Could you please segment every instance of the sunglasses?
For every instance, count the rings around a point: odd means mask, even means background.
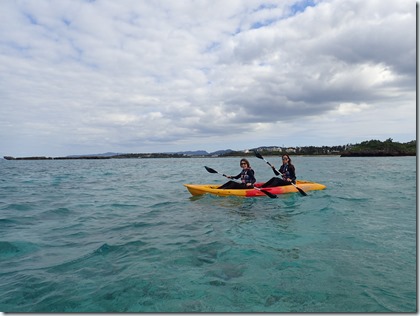
[[[240,165],[247,165],[247,163],[245,162],[241,162]]]

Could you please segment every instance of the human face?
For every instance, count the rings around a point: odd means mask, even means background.
[[[283,156],[282,159],[283,163],[288,163],[289,159],[287,156]]]
[[[246,168],[247,167],[247,163],[245,161],[241,161],[240,164],[242,168]]]

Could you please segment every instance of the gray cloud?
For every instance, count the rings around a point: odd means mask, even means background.
[[[385,2],[379,0],[327,1],[274,1],[270,2],[252,1],[124,1],[48,1],[26,2],[6,1],[0,2],[0,146],[6,155],[29,155],[36,154],[59,155],[87,152],[110,151],[136,152],[202,149],[215,150],[227,147],[239,149],[268,144],[309,145],[341,144],[375,138],[408,141],[415,138],[416,28],[416,6],[408,1]],[[398,113],[395,121],[389,118]]]

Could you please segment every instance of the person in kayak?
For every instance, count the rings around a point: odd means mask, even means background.
[[[282,178],[274,177],[272,178],[261,186],[262,187],[270,187],[281,186],[290,185],[291,183],[296,184],[296,179],[295,168],[289,155],[285,154],[283,155],[282,156],[282,162],[283,162],[279,170],[281,174]],[[275,166],[272,166],[273,170],[275,170]]]
[[[254,170],[252,169],[248,160],[244,158],[240,160],[240,165],[242,169],[242,170],[238,175],[234,176],[226,176],[227,178],[232,179],[241,179],[241,183],[240,183],[233,181],[229,181],[218,188],[221,189],[248,189],[253,188],[253,184],[256,182]]]

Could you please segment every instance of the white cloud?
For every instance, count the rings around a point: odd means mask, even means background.
[[[111,151],[130,152],[151,152],[205,149],[210,151],[225,148],[242,149],[266,144],[307,145],[341,144],[374,138],[407,141],[415,139],[416,25],[416,5],[410,1],[386,2],[377,0],[329,1],[201,1],[58,1],[7,1],[0,2],[0,147],[5,155],[60,155]]]
[[[346,103],[342,103],[341,105],[340,103],[335,111],[339,113],[338,114],[342,115],[346,115],[358,112],[362,112],[365,109],[369,107],[368,105],[364,103],[362,104]]]

